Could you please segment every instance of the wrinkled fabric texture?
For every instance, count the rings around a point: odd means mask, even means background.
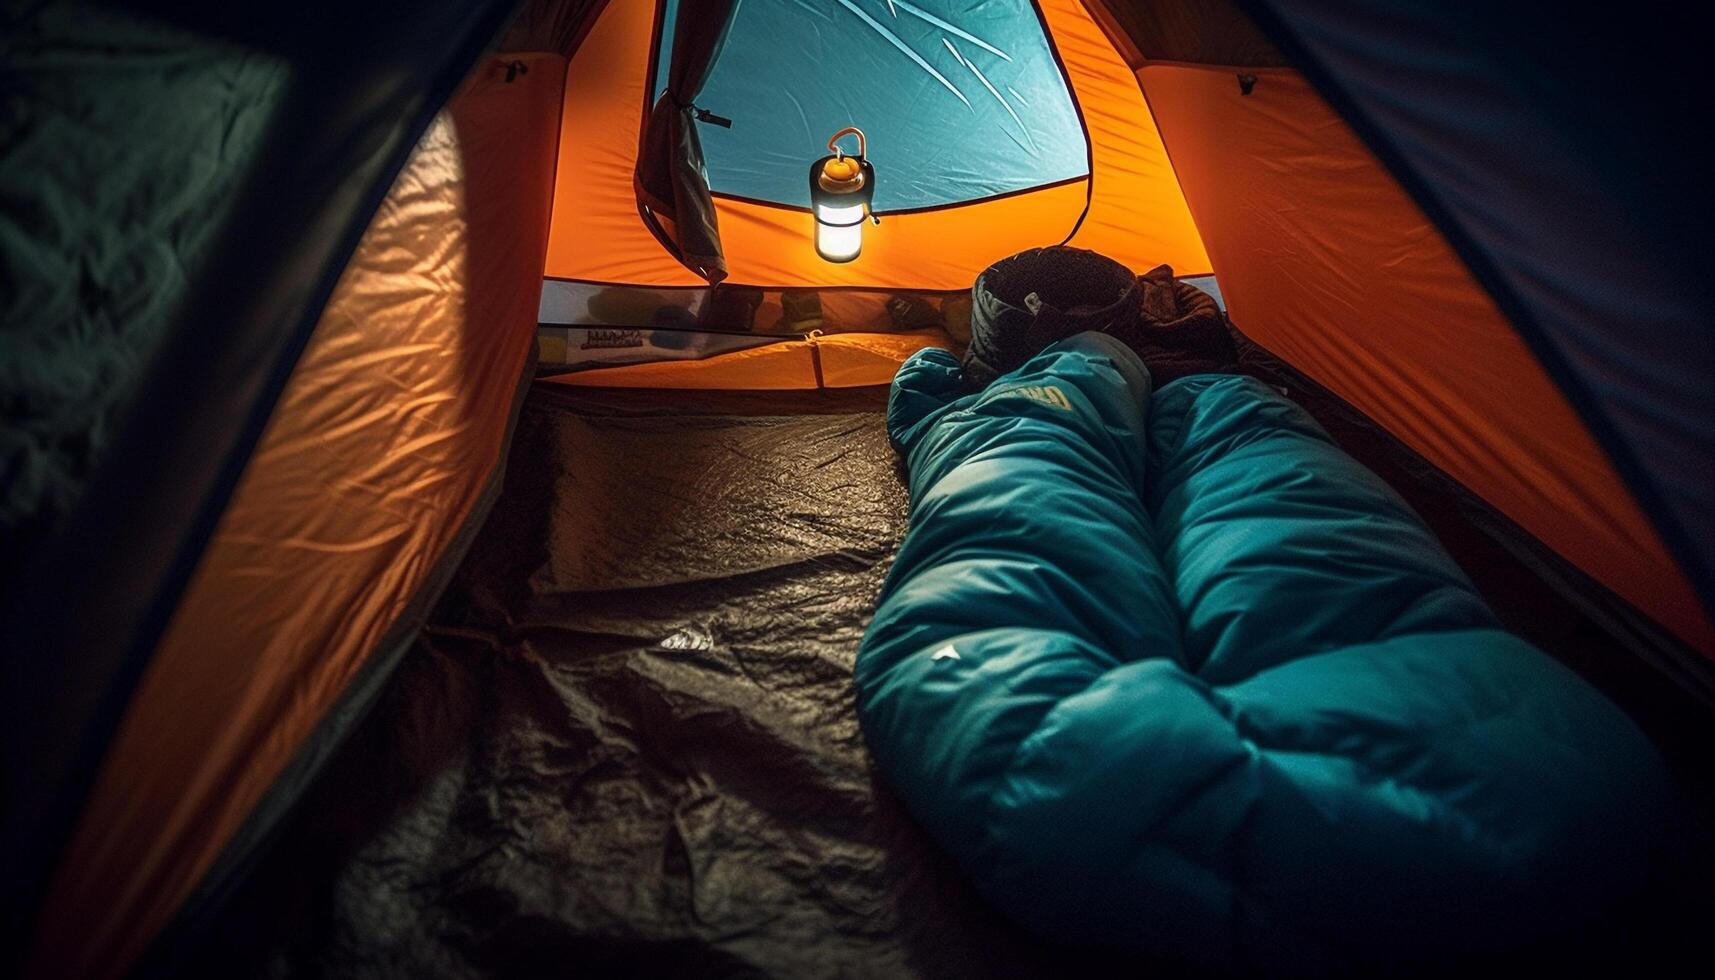
[[[1052,343],[1085,331],[1115,332],[1134,328],[1142,295],[1129,268],[1103,255],[1086,249],[1058,246],[1028,250],[1003,259],[986,268],[973,285],[968,347],[962,360],[965,376],[978,387],[1014,369]]]
[[[551,139],[536,124],[557,109],[557,57],[525,54],[536,71],[510,84],[497,65],[473,79],[424,134],[371,222],[325,309],[129,703],[61,862],[38,928],[35,975],[119,976],[185,903],[227,847],[255,819],[292,759],[312,746],[343,692],[405,623],[418,623],[446,579],[436,575],[467,523],[477,519],[502,456],[530,348],[545,224],[534,204],[551,183]]]
[[[1231,333],[1214,296],[1191,284],[1175,278],[1171,266],[1160,265],[1139,277],[1140,303],[1139,316],[1129,324],[1117,324],[1113,332],[1144,360],[1155,384],[1160,387],[1192,374],[1232,372],[1238,368],[1238,353]]]
[[[1590,450],[1615,465],[1668,549],[1649,540],[1650,569],[1606,579],[1622,595],[1631,585],[1660,620],[1715,659],[1715,346],[1707,326],[1715,300],[1715,280],[1708,275],[1705,238],[1715,207],[1700,128],[1685,122],[1707,116],[1707,19],[1699,8],[1665,4],[1639,16],[1598,4],[1565,4],[1551,18],[1519,5],[1359,5],[1268,2],[1247,5],[1298,63],[1317,65],[1317,89],[1340,92],[1339,107],[1373,147],[1388,147],[1388,170],[1429,206],[1430,217],[1494,295],[1602,448]],[[1274,103],[1252,109],[1255,117],[1285,121],[1320,149],[1339,140],[1333,128]],[[1255,174],[1253,150],[1222,132],[1220,166],[1231,174]],[[1270,162],[1303,158],[1289,137],[1266,145]],[[1520,402],[1512,417],[1538,440],[1545,434],[1536,414]],[[1341,247],[1332,233],[1316,243],[1320,251],[1336,255]],[[1170,140],[1181,177],[1194,166]],[[1582,483],[1580,495],[1608,494],[1604,484]],[[1358,221],[1387,227],[1393,222],[1372,212]],[[1523,518],[1521,522],[1558,549],[1564,546]],[[1601,578],[1604,571],[1562,551]],[[1482,412],[1474,398],[1460,407]]]
[[[538,386],[522,412],[503,495],[420,641],[367,722],[299,809],[298,818],[210,935],[189,975],[296,976],[976,977],[1043,975],[1078,960],[1020,933],[987,905],[877,780],[858,727],[850,682],[853,657],[905,522],[906,502],[876,391],[783,396],[581,392]]]
[[[230,209],[231,202],[285,89],[286,65],[262,54],[177,31],[98,4],[9,5],[0,30],[0,325],[0,580],[55,529],[75,504],[99,462],[142,372],[163,340]]]
[[[910,468],[911,524],[855,664],[860,720],[879,767],[913,812],[1002,911],[1042,935],[1070,943],[1145,951],[1213,969],[1291,973],[1409,963],[1514,946],[1585,920],[1639,886],[1668,806],[1667,778],[1654,749],[1624,714],[1568,670],[1504,631],[1435,539],[1393,491],[1338,449],[1305,413],[1252,378],[1194,375],[1151,393],[1140,363],[1112,338],[1087,334],[1056,346],[976,395],[966,394],[958,363],[944,352],[922,351],[902,367],[889,402],[889,434]]]

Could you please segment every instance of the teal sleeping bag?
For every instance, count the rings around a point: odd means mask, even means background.
[[[1344,454],[1302,410],[1254,379],[1219,374],[1186,377],[1153,393],[1142,361],[1110,337],[1082,333],[971,395],[951,354],[924,350],[900,368],[889,404],[889,433],[910,468],[911,522],[855,665],[860,717],[880,770],[922,823],[1002,911],[1051,940],[1151,954],[1217,970],[1301,973],[1355,969],[1504,949],[1585,921],[1639,886],[1669,809],[1668,777],[1653,747],[1625,715],[1572,672],[1502,629],[1473,587],[1410,508],[1373,474]]]

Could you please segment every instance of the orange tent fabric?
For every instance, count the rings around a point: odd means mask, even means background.
[[[1296,71],[1146,62],[1138,72],[1211,255],[1234,323],[1242,332],[1334,391],[1580,568],[1706,653],[1715,654],[1715,634],[1695,595],[1614,469],[1552,381],[1443,238],[1358,138]],[[1240,70],[1259,77],[1248,97],[1233,80]]]
[[[1046,0],[1040,6],[1091,138],[1092,178],[971,205],[893,216],[867,232],[864,254],[850,265],[824,263],[810,249],[810,217],[801,211],[716,197],[733,285],[962,290],[994,259],[1056,238],[1090,191],[1090,208],[1071,243],[1105,252],[1140,270],[1167,261],[1185,276],[1214,268],[1239,329],[1336,392],[1562,555],[1698,648],[1715,654],[1715,628],[1622,481],[1558,389],[1441,236],[1339,117],[1294,70],[1147,63],[1128,40],[1111,36],[1077,0]],[[644,228],[631,187],[656,5],[646,0],[613,0],[568,68],[555,206],[545,272],[548,277],[652,286],[699,285]],[[571,384],[682,387],[816,387],[810,349],[800,343],[692,362],[604,370],[567,379]],[[1248,96],[1234,80],[1240,71],[1261,78]]]
[[[853,287],[967,290],[978,272],[997,259],[1029,247],[1058,243],[1078,226],[1071,244],[1102,251],[1141,270],[1166,261],[1187,275],[1208,272],[1208,260],[1134,75],[1078,0],[1045,0],[1039,5],[1081,111],[1091,146],[1092,177],[969,205],[887,216],[866,231],[864,252],[850,264],[821,261],[811,246],[812,218],[804,211],[715,197],[731,285]],[[568,67],[546,276],[556,278],[653,286],[702,284],[658,243],[639,216],[633,181],[656,8],[652,0],[611,0]],[[1089,212],[1078,225],[1088,196]]]
[[[570,386],[726,390],[805,390],[889,385],[901,362],[917,351],[929,347],[949,348],[950,342],[941,330],[911,333],[846,333],[792,340],[692,361],[669,361],[612,367],[551,377],[545,380]]]
[[[111,976],[125,971],[172,916],[402,613],[462,527],[499,463],[511,406],[530,351],[537,303],[563,58],[526,54],[532,70],[508,84],[498,61],[485,66],[424,137],[373,221],[333,295],[121,724],[52,889],[33,963],[36,975]]]
[[[505,448],[507,422],[528,358],[542,277],[627,286],[702,287],[646,229],[632,186],[659,2],[609,0],[574,55],[510,55],[527,73],[488,61],[425,135],[346,269],[112,740],[49,895],[31,964],[34,974],[114,976],[132,966],[206,876],[369,659],[410,614],[478,507]],[[888,290],[963,291],[996,258],[1065,239],[1142,270],[1168,262],[1183,276],[1215,272],[1237,327],[1349,402],[1573,564],[1713,658],[1715,627],[1633,496],[1553,381],[1426,216],[1344,122],[1294,70],[1145,62],[1135,48],[1109,37],[1080,0],[1039,0],[1090,141],[1091,176],[971,204],[885,216],[856,262],[831,265],[815,255],[806,211],[715,196],[731,285],[825,291],[827,324],[884,331]],[[948,343],[940,330],[811,336],[698,361],[631,365],[552,378],[573,386],[800,390],[883,385],[911,352]],[[774,294],[761,307],[777,320],[784,303]],[[1238,71],[1258,78],[1247,92],[1234,82]]]

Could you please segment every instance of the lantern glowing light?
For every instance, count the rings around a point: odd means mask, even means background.
[[[875,184],[875,172],[866,157],[867,148],[864,134],[855,127],[846,127],[828,140],[829,155],[815,161],[810,168],[810,190],[815,222],[815,246],[819,255],[828,262],[844,263],[855,259],[861,251],[865,221],[880,223],[871,210]],[[859,150],[856,156],[847,156],[837,142],[846,135],[856,135]]]

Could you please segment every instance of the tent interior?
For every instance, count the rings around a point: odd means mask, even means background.
[[[879,779],[857,726],[851,663],[907,517],[877,389],[800,394],[563,391],[542,386],[525,402],[502,496],[447,592],[375,709],[310,791],[268,856],[190,947],[188,973],[552,975],[575,963],[599,975],[1129,976],[1146,967],[1178,976],[1182,965],[1056,947],[1015,928],[988,906]],[[1372,427],[1311,392],[1302,394],[1345,445],[1393,481],[1469,568],[1510,627],[1602,683],[1672,755],[1707,841],[1715,806],[1701,752],[1712,729],[1701,707],[1647,672],[1616,668],[1601,630],[1462,514],[1458,493],[1413,475],[1408,460]],[[1710,902],[1667,881],[1590,936],[1562,937],[1483,965],[1500,968],[1623,966],[1688,954]],[[1246,369],[1278,380],[1266,358],[1251,350]]]
[[[853,713],[852,662],[907,519],[907,497],[884,421],[888,380],[909,354],[968,341],[972,280],[996,259],[1058,243],[1101,251],[1140,273],[1165,264],[1218,298],[1243,369],[1293,398],[1417,509],[1509,628],[1590,680],[1644,727],[1681,781],[1690,847],[1677,868],[1599,927],[1507,954],[1506,967],[1672,962],[1715,912],[1715,790],[1705,755],[1715,733],[1712,428],[1707,282],[1678,236],[1708,201],[1690,154],[1666,153],[1637,181],[1637,134],[1678,133],[1665,53],[1592,70],[1593,20],[1574,13],[1521,41],[1523,13],[1401,5],[1394,17],[1265,2],[548,0],[424,5],[409,22],[361,6],[47,2],[7,17],[8,118],[0,190],[7,332],[0,647],[19,654],[8,698],[4,876],[17,965],[35,976],[142,973],[536,975],[577,967],[602,975],[1027,975],[1141,966],[1036,941],[991,910],[879,781]],[[862,127],[876,195],[857,259],[835,264],[817,255],[807,169],[846,125]],[[1672,52],[1691,35],[1660,24],[1649,41]]]

